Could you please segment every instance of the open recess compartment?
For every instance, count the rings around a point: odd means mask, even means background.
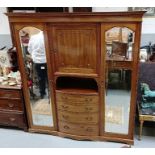
[[[65,91],[69,90],[67,91],[71,90],[69,91],[76,90],[91,91],[98,92],[98,88],[97,83],[94,79],[90,78],[73,77],[58,77],[56,81],[56,89],[59,90],[67,90]]]

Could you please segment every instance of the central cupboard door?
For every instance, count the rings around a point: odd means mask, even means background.
[[[54,66],[54,68],[55,74],[64,73],[70,73],[74,74],[74,73],[78,74],[82,73],[83,74],[90,74],[94,75],[97,74],[97,62],[98,64],[97,59],[99,55],[99,49],[97,49],[98,37],[98,32],[97,34],[98,29],[96,24],[90,24],[92,23],[87,24],[79,23],[74,24],[61,24],[51,25],[51,34],[52,38],[51,43],[52,47],[52,53],[54,53],[55,68]]]

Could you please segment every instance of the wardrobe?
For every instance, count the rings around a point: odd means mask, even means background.
[[[130,144],[134,143],[133,135],[134,133],[134,123],[136,104],[136,96],[138,68],[139,53],[142,17],[145,12],[141,11],[137,12],[115,12],[93,13],[7,13],[9,20],[18,56],[18,61],[22,78],[22,91],[23,91],[29,126],[29,131],[32,132],[46,133],[63,137],[67,137],[79,140],[102,140],[122,142]],[[43,39],[42,46],[44,46],[46,61],[46,66],[40,66],[40,73],[43,74],[39,76],[34,59],[38,57],[33,56],[29,49],[29,41],[39,33],[43,33]],[[40,92],[44,85],[44,96],[40,96]]]

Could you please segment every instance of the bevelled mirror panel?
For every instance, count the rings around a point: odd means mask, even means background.
[[[131,88],[131,72],[130,70],[120,69],[114,69],[108,71],[106,86],[105,103],[105,132],[119,133],[122,134],[128,134],[129,120],[130,106]]]
[[[105,82],[105,122],[104,131],[106,132],[120,134],[128,134],[129,124],[130,107],[131,95],[131,77],[132,72],[131,72],[133,56],[134,43],[135,37],[135,33],[130,29],[126,27],[113,27],[105,32],[106,54],[106,61]]]
[[[53,125],[52,108],[51,104],[51,100],[48,83],[47,68],[46,54],[44,42],[44,32],[34,27],[23,27],[25,28],[21,29],[19,33],[21,46],[22,50],[22,54],[24,62],[26,77],[27,84],[28,98],[31,110],[32,115],[32,119],[33,125],[43,126],[47,126],[52,127]]]

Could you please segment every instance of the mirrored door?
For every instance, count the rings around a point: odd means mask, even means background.
[[[52,107],[50,91],[49,90],[48,71],[46,55],[46,51],[44,41],[44,32],[36,27],[28,26],[21,29],[20,28],[19,35],[22,52],[22,57],[24,65],[24,69],[26,85],[25,86],[24,91],[27,91],[27,99],[26,99],[29,103],[27,104],[30,104],[30,112],[32,119],[32,125],[39,126],[43,126],[52,127],[54,126],[53,121]]]
[[[104,132],[107,133],[118,134],[122,134],[127,135],[129,130],[129,126],[131,97],[131,89],[132,69],[133,53],[133,49],[135,37],[135,33],[130,29],[126,27],[117,26],[109,29],[105,32],[105,47],[106,57],[105,78],[105,104],[104,109],[105,107],[104,122],[105,120],[104,128]]]

